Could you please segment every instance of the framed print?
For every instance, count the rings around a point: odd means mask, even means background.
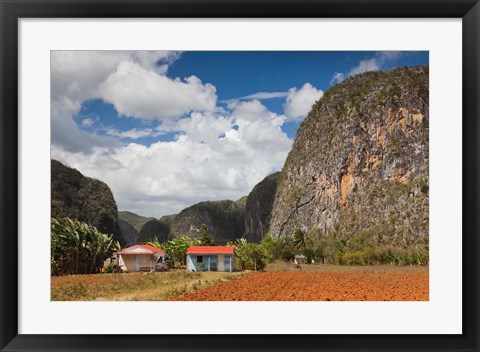
[[[479,347],[478,281],[479,277],[478,206],[479,28],[480,6],[477,1],[371,2],[334,1],[271,2],[184,1],[20,2],[2,0],[1,179],[1,351],[48,350],[338,350],[427,350],[476,351]]]

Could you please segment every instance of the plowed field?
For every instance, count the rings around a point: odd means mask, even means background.
[[[293,272],[266,272],[249,274],[237,279],[194,291],[189,292],[170,299],[185,301],[429,301],[429,284],[428,273],[414,274],[391,274],[343,273]]]

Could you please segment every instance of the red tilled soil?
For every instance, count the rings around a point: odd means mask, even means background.
[[[183,301],[429,301],[429,280],[428,273],[420,274],[379,274],[357,273],[329,273],[307,272],[267,272],[250,274],[234,280],[222,283],[195,291],[191,291],[171,299]]]

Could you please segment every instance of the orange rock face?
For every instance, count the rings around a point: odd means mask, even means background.
[[[347,200],[347,196],[349,195],[354,183],[354,174],[353,176],[354,169],[354,159],[351,155],[350,157],[345,172],[343,173],[341,177],[340,188],[340,195],[339,204],[341,208],[345,206]]]

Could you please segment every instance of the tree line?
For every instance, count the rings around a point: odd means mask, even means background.
[[[325,234],[316,228],[308,232],[297,229],[290,237],[273,237],[269,232],[259,243],[249,242],[243,238],[226,243],[234,247],[235,259],[235,270],[263,270],[267,264],[278,260],[292,261],[297,254],[304,255],[307,263],[318,263],[342,265],[373,265],[380,264],[403,265],[427,265],[429,260],[428,245],[420,245],[404,248],[375,242],[371,233],[367,231],[360,232],[346,241],[341,239],[334,233]],[[102,269],[104,261],[121,248],[120,244],[109,236],[98,231],[95,227],[79,221],[67,218],[59,219],[51,218],[51,271],[53,275],[99,273]],[[185,235],[162,242],[155,238],[145,243],[166,251],[168,255],[167,265],[171,268],[179,268],[186,265],[186,254],[190,246],[211,246],[216,245],[214,238],[208,231],[207,226],[202,224],[199,238],[191,238]]]

